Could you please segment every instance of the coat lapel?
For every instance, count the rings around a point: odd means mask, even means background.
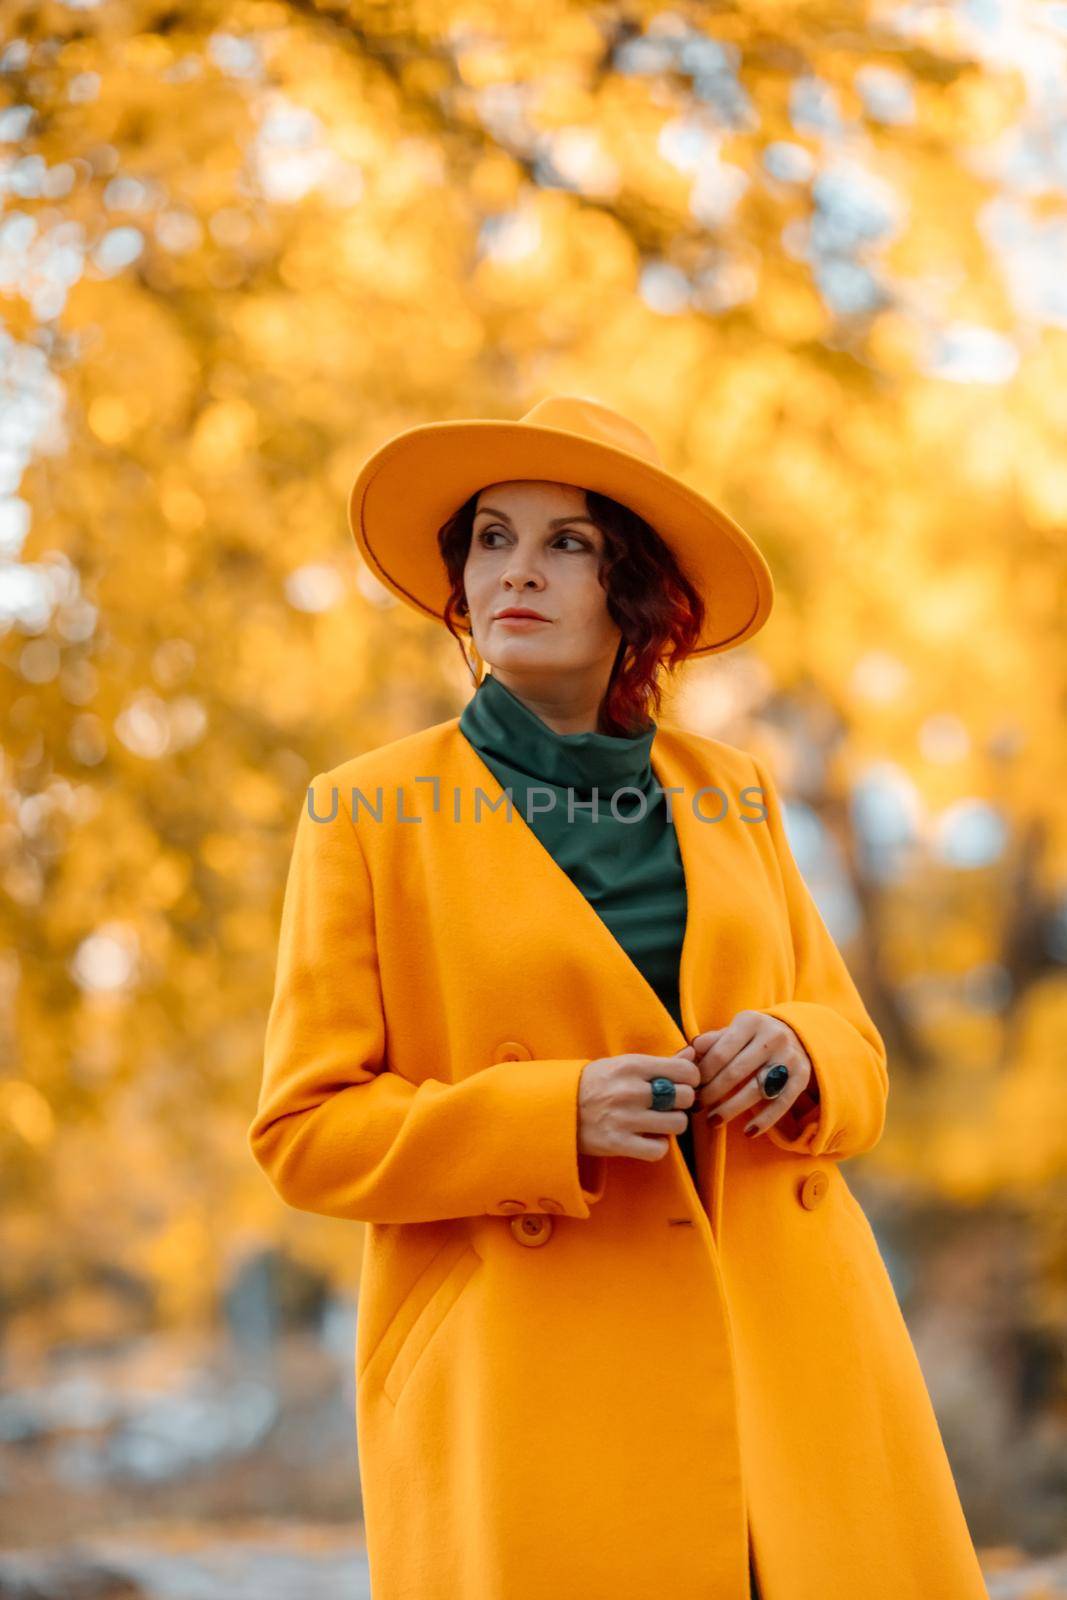
[[[492,812],[487,804],[482,812],[480,826],[488,827],[493,849],[503,840],[510,855],[509,865],[491,876],[494,882],[535,881],[546,924],[558,927],[580,925],[580,941],[586,949],[592,943],[599,961],[611,962],[624,992],[653,1017],[659,1029],[673,1037],[672,1051],[687,1043],[670,1012],[603,919],[527,823],[519,806],[512,807],[512,820],[508,823],[504,807]],[[496,805],[504,793],[501,783],[461,732],[461,762],[478,769],[470,777]],[[686,972],[688,952],[696,925],[692,899],[695,864],[685,859],[694,844],[683,841],[683,830],[679,834],[687,892],[687,924],[683,940],[680,977]],[[666,763],[656,759],[656,740],[652,748],[652,769],[660,785],[676,782],[669,759]],[[687,1017],[686,994],[682,993],[682,1016]],[[465,801],[473,792],[472,788],[464,790]]]
[[[634,1014],[635,1035],[663,1041],[653,1048],[664,1055],[676,1053],[695,1032],[725,1023],[729,1018],[702,1014],[715,934],[711,884],[723,884],[723,874],[716,870],[715,846],[722,829],[695,816],[691,802],[695,782],[674,732],[661,726],[651,746],[650,763],[656,780],[664,790],[674,789],[672,812],[686,882],[687,914],[679,971],[681,1013],[686,1032],[682,1032],[652,986],[575,883],[552,857],[516,805],[509,824],[505,807],[489,810],[504,798],[503,786],[463,734],[456,728],[458,778],[465,805],[472,806],[476,786],[490,799],[480,815],[479,856],[486,868],[487,883],[535,885],[539,915],[545,926],[571,930],[579,947],[595,953],[598,966],[625,998],[625,1015]],[[706,1172],[710,1146],[711,1170],[705,1186],[709,1191],[713,1232],[720,1212],[725,1149],[725,1126],[712,1132],[699,1114],[694,1120],[694,1138],[699,1169]],[[675,1140],[670,1149],[680,1183],[692,1194],[691,1176]],[[652,1052],[653,1046],[639,1040],[632,1049]],[[725,851],[719,864],[725,869]]]

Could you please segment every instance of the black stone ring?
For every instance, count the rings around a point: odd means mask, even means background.
[[[757,1073],[757,1081],[761,1083],[762,1092],[765,1098],[770,1099],[777,1097],[783,1090],[789,1078],[789,1068],[784,1064],[778,1063],[767,1068],[761,1080]]]
[[[652,1093],[651,1108],[656,1111],[669,1111],[674,1108],[676,1095],[676,1083],[663,1075],[650,1080]]]

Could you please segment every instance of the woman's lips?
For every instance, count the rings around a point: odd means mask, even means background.
[[[548,619],[540,617],[506,615],[495,619],[499,624],[515,627],[523,627],[548,624]]]

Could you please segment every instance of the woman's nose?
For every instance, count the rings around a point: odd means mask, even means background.
[[[507,570],[504,575],[504,584],[514,588],[541,587],[542,581],[538,573],[526,563],[514,562]]]

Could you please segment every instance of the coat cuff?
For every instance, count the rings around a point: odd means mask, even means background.
[[[605,1158],[587,1156],[578,1150],[578,1092],[581,1075],[590,1058],[538,1059],[501,1063],[482,1071],[495,1077],[501,1088],[501,1116],[506,1118],[509,1110],[522,1117],[526,1136],[520,1141],[509,1141],[506,1174],[499,1179],[500,1195],[487,1195],[485,1210],[492,1214],[512,1214],[521,1209],[533,1213],[557,1213],[580,1219],[588,1218],[593,1204],[603,1196],[606,1181]]]
[[[605,1190],[607,1170],[607,1158],[580,1153],[578,1159],[581,1194],[587,1203],[591,1204],[601,1199]]]
[[[867,1047],[858,1040],[855,1029],[833,1008],[815,1002],[793,1001],[759,1010],[780,1020],[794,1030],[813,1065],[812,1083],[819,1097],[813,1105],[808,1095],[766,1131],[766,1137],[783,1150],[807,1156],[848,1156],[872,1147],[881,1136],[885,1119],[885,1099],[859,1055]]]

